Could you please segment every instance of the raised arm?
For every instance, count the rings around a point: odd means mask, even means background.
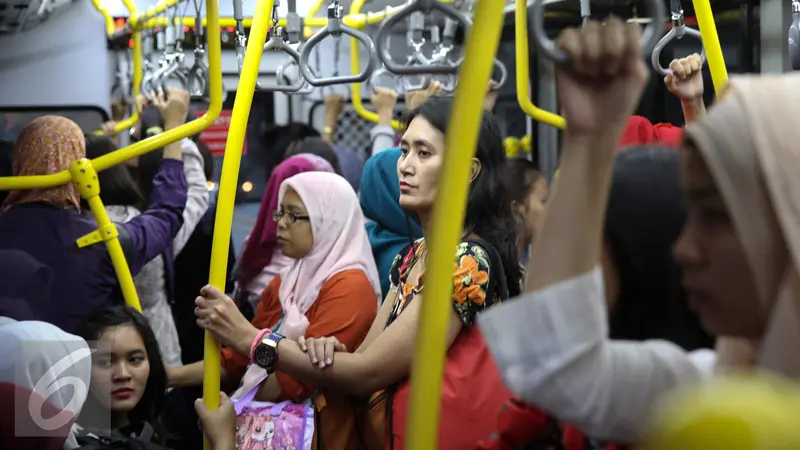
[[[674,94],[681,102],[682,109],[686,124],[691,123],[705,115],[706,111],[703,99],[704,87],[702,75],[702,60],[699,54],[693,54],[687,57],[673,60],[670,64],[670,68],[672,71],[665,76],[664,82],[670,92]]]
[[[593,437],[628,442],[636,440],[646,413],[661,394],[687,379],[698,379],[702,374],[701,365],[676,346],[665,342],[609,342],[605,296],[600,265],[604,223],[616,149],[620,134],[637,105],[647,78],[647,72],[641,54],[639,27],[611,18],[604,26],[591,21],[581,30],[569,29],[562,34],[558,45],[570,54],[572,63],[558,66],[557,78],[560,101],[567,122],[559,176],[528,266],[527,293],[516,301],[507,302],[481,316],[479,321],[488,345],[509,388],[532,404],[550,412],[558,418],[577,425]]]
[[[187,201],[183,214],[183,225],[178,232],[173,241],[173,250],[175,257],[179,254],[190,238],[196,227],[207,211],[209,206],[209,192],[204,169],[204,161],[196,144],[186,137],[181,142],[181,146],[184,168],[183,168],[188,187]]]

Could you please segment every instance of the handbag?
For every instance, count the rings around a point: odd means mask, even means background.
[[[314,436],[314,408],[309,404],[284,401],[279,403],[254,401],[259,386],[269,377],[265,370],[251,365],[243,378],[243,387],[231,399],[236,412],[236,441],[238,450],[311,450]]]

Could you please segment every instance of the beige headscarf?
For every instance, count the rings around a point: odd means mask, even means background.
[[[800,378],[800,269],[800,140],[798,119],[800,115],[800,74],[741,76],[732,79],[723,101],[710,110],[706,118],[687,127],[686,134],[694,143],[705,161],[729,210],[753,272],[760,304],[769,318],[767,330],[760,342],[750,342],[740,339],[721,338],[717,348],[720,366],[758,366],[795,379]],[[777,296],[769,296],[775,286],[779,286]]]

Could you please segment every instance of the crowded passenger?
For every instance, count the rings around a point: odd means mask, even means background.
[[[529,266],[529,295],[482,316],[481,327],[509,386],[527,401],[579,426],[592,437],[634,444],[640,439],[648,413],[663,394],[679,386],[699,381],[721,368],[759,366],[792,377],[798,376],[796,358],[782,349],[797,336],[796,318],[789,281],[796,273],[786,248],[792,248],[790,229],[794,180],[785,168],[791,167],[791,128],[774,118],[793,116],[795,103],[781,100],[798,84],[796,76],[733,79],[723,101],[687,128],[687,140],[683,154],[683,187],[688,199],[687,219],[674,250],[691,306],[699,313],[704,328],[717,337],[716,354],[702,350],[689,352],[670,342],[658,339],[639,343],[607,340],[606,302],[608,290],[599,264],[602,260],[603,226],[611,186],[616,137],[639,98],[647,75],[632,28],[610,18],[603,27],[593,23],[580,32],[571,29],[563,34],[559,45],[570,53],[575,63],[559,74],[561,102],[570,125],[563,151],[559,190],[554,194]],[[588,41],[625,43],[623,48],[603,45],[597,60],[582,60]],[[618,70],[613,77],[598,77],[596,61],[604,61]]]
[[[98,227],[94,220],[81,214],[79,189],[72,183],[51,188],[11,191],[5,201],[0,216],[0,249],[16,249],[24,251],[54,270],[52,307],[42,312],[41,320],[52,323],[69,332],[74,330],[78,323],[91,312],[121,299],[116,274],[105,246],[101,242],[81,249],[76,244],[77,240],[95,231]],[[146,263],[168,249],[182,224],[187,188],[179,144],[174,151],[166,151],[156,178],[148,209],[127,223],[116,225],[131,273],[136,276]],[[44,116],[34,120],[25,127],[15,145],[13,161],[13,174],[17,176],[54,174],[68,169],[71,163],[85,157],[85,140],[83,131],[72,121],[59,116]],[[186,115],[188,99],[173,92],[168,99],[160,98],[160,110],[168,129],[183,125]]]
[[[518,219],[517,238],[517,250],[520,257],[520,262],[524,265],[527,261],[531,245],[535,239],[538,227],[543,216],[549,190],[547,180],[532,161],[523,157],[518,157],[509,160],[509,175],[513,206]]]
[[[365,338],[378,310],[380,287],[356,194],[343,177],[327,172],[307,171],[282,181],[279,193],[279,202],[272,216],[277,225],[276,235],[282,254],[294,260],[275,277],[263,292],[251,326],[235,305],[230,312],[250,328],[273,329],[293,340],[317,337],[334,336],[350,348],[357,348]],[[287,400],[299,403],[314,395],[313,380],[306,380],[281,371],[263,381],[266,374],[263,368],[249,364],[250,351],[234,347],[223,350],[223,379],[230,383],[244,382],[233,397],[241,396],[258,385],[255,400],[275,402]],[[202,382],[203,362],[169,369],[170,384],[174,386],[198,385]],[[337,427],[334,420],[320,432],[328,438],[335,437]],[[224,295],[214,288],[206,287],[204,291]]]
[[[263,195],[256,222],[250,234],[245,240],[245,244],[237,263],[235,270],[237,301],[246,317],[252,318],[257,308],[263,292],[274,278],[285,268],[291,265],[293,260],[283,254],[278,237],[278,224],[274,219],[275,212],[279,210],[282,185],[288,179],[300,173],[315,171],[334,172],[334,168],[326,160],[311,153],[302,152],[287,159],[276,167],[268,182]]]
[[[180,342],[170,306],[175,301],[174,278],[175,267],[173,258],[181,252],[208,208],[209,196],[204,170],[204,161],[196,145],[190,139],[186,138],[169,145],[163,150],[163,154],[173,154],[180,150],[182,156],[184,173],[187,183],[187,201],[183,213],[183,224],[174,238],[172,247],[146,264],[134,280],[144,315],[156,335],[164,362],[168,365],[178,365],[182,364]],[[160,165],[161,151],[149,153],[158,158],[151,163],[150,158],[140,157],[137,172],[141,178],[135,184],[128,167],[120,165],[99,173],[100,195],[111,220],[118,223],[126,223],[147,209],[146,196],[142,191],[152,193],[152,178],[147,174],[156,172],[148,166]],[[87,157],[93,159],[115,151],[115,147],[107,137],[87,136]],[[155,108],[162,107],[156,99]],[[188,103],[188,93],[184,92],[185,99]]]
[[[400,194],[400,187],[397,169],[398,160],[402,155],[402,149],[387,149],[374,154],[368,159],[363,171],[359,196],[361,208],[367,221],[365,226],[379,274],[383,299],[391,293],[390,270],[397,256],[406,246],[422,237],[422,229],[416,219],[402,208],[399,202]]]
[[[240,355],[250,354],[252,349],[271,348],[275,351],[266,351],[273,356],[259,362],[268,371],[276,370],[334,392],[353,394],[364,397],[387,389],[387,400],[392,406],[387,425],[392,432],[389,438],[397,448],[403,447],[409,390],[408,379],[414,351],[413,341],[418,324],[427,249],[422,239],[407,246],[397,257],[391,269],[392,287],[363,344],[354,346],[333,336],[317,339],[309,334],[297,342],[263,328],[264,324],[250,324],[240,314],[233,301],[213,286],[206,287],[197,301],[198,323]],[[484,112],[477,152],[472,164],[471,183],[472,187],[465,220],[465,233],[455,255],[453,279],[455,290],[452,297],[453,311],[447,334],[448,347],[470,346],[476,335],[473,326],[476,314],[519,292],[521,279],[516,252],[515,221],[506,179],[506,160],[498,128],[490,113]],[[444,139],[452,104],[452,99],[433,97],[411,113],[402,142],[402,154],[397,167],[400,180],[400,204],[407,212],[417,215],[423,230],[428,230],[444,152]],[[505,398],[502,383],[490,386],[486,378],[448,379],[459,387],[444,398],[443,417],[445,428],[458,426],[459,433],[440,433],[438,449],[463,448],[490,432],[493,424],[484,418],[498,413]],[[478,392],[491,392],[479,411],[461,410]],[[355,353],[347,353],[347,349],[356,349]]]

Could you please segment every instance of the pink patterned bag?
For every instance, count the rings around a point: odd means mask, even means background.
[[[267,379],[266,371],[255,366],[250,366],[243,378],[243,385],[231,398],[237,414],[236,425],[237,450],[311,450],[314,433],[314,407],[309,404],[300,404],[287,401],[278,403],[253,401],[260,384]]]

